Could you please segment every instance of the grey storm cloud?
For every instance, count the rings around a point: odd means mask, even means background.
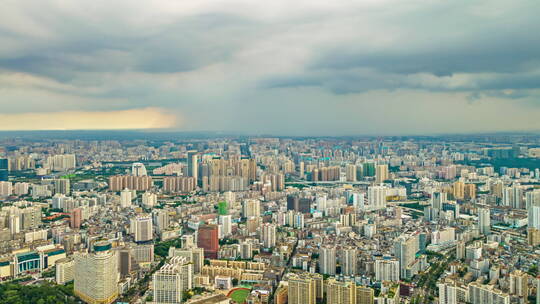
[[[285,134],[353,134],[357,132],[422,132],[432,110],[448,107],[451,117],[468,116],[472,123],[455,126],[453,119],[432,121],[440,132],[540,128],[531,111],[540,98],[540,36],[534,32],[540,25],[536,15],[539,6],[537,1],[455,1],[393,0],[265,2],[239,1],[206,1],[188,2],[167,0],[144,2],[122,1],[78,1],[52,0],[39,2],[7,0],[0,4],[0,101],[5,113],[17,113],[72,110],[81,111],[129,110],[153,107],[181,114],[186,123],[180,127],[201,130],[245,130]],[[397,123],[391,125],[368,119],[363,113],[378,111]],[[490,121],[498,115],[510,115],[520,124],[503,126]],[[409,121],[404,126],[396,121]]]

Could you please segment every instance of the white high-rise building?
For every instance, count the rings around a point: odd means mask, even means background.
[[[326,247],[321,247],[319,251],[319,264],[320,272],[321,274],[334,275],[336,274],[336,250],[334,247],[324,246]]]
[[[131,207],[132,199],[132,191],[128,189],[124,189],[120,194],[120,206],[123,208],[127,208]]]
[[[111,250],[111,244],[107,242],[98,242],[94,244],[94,252],[90,253],[77,253],[74,257],[75,261],[74,282],[74,293],[80,298],[87,303],[113,303],[118,296],[118,286],[119,276],[116,252]]]
[[[395,240],[394,245],[394,255],[398,258],[400,267],[400,274],[401,278],[406,278],[414,274],[406,272],[409,267],[416,259],[416,254],[419,249],[419,238],[417,234],[405,234],[400,236]]]
[[[181,303],[183,292],[192,288],[193,272],[193,265],[186,257],[174,256],[168,263],[164,265],[157,271],[152,276],[153,303],[160,304]]]
[[[491,229],[490,226],[491,226],[490,219],[490,210],[486,208],[479,208],[478,211],[478,228],[480,233],[486,235],[490,234]]]
[[[169,212],[166,210],[160,209],[162,210],[154,210],[153,217],[154,223],[157,228],[158,231],[161,232],[168,229],[170,224],[170,219]]]
[[[198,156],[197,151],[188,151],[187,154],[188,170],[188,174],[190,177],[194,177],[197,182],[198,178]]]
[[[242,211],[243,217],[248,218],[256,216],[256,217],[260,216],[261,212],[260,211],[260,201],[255,199],[248,199],[243,202],[243,207]]]
[[[62,285],[70,281],[74,280],[74,267],[75,263],[74,259],[70,258],[64,258],[55,262],[55,279],[56,283]]]
[[[64,154],[60,155],[57,155],[51,156],[47,158],[47,164],[49,168],[53,171],[64,171],[75,168],[76,166],[76,158],[74,154]]]
[[[157,194],[150,192],[144,192],[142,196],[142,202],[144,206],[150,208],[156,205],[157,205]]]
[[[356,249],[352,248],[344,248],[340,250],[340,256],[341,272],[343,275],[350,276],[355,276],[357,273],[357,265],[358,253]]]
[[[132,175],[135,176],[147,176],[147,171],[144,164],[142,163],[133,163],[132,166]]]
[[[456,281],[451,280],[445,281],[437,284],[439,292],[439,304],[457,304],[466,303],[469,298],[469,291],[467,285],[458,284]]]
[[[535,228],[540,230],[540,206],[534,205],[533,205],[529,207],[528,214],[528,227],[531,228]]]
[[[266,248],[271,248],[275,247],[276,243],[276,226],[272,224],[266,223],[264,224],[263,224],[261,228],[262,232],[262,238],[263,246]]]
[[[477,282],[473,282],[468,285],[469,295],[469,303],[474,304],[510,304],[510,295],[507,294],[497,289],[492,285],[484,285]]]
[[[387,187],[383,186],[371,186],[369,187],[368,188],[368,205],[370,209],[382,209],[386,208],[386,193]]]
[[[232,216],[230,215],[220,215],[219,217],[219,221],[221,237],[229,236],[232,232]]]
[[[378,281],[399,281],[400,277],[400,265],[398,259],[384,258],[375,260],[375,279]]]
[[[535,190],[527,192],[526,193],[526,207],[529,208],[532,206],[537,205],[535,206],[540,206],[540,189],[535,189]]]
[[[135,242],[144,242],[149,241],[153,239],[153,234],[152,217],[149,215],[142,215],[144,216],[140,216],[136,217],[134,221],[132,222],[134,226],[133,229],[134,236]]]
[[[30,185],[29,183],[25,182],[18,182],[14,184],[13,191],[14,194],[19,196],[22,195],[27,195],[29,191]]]
[[[13,190],[12,183],[7,181],[0,181],[0,197],[4,197],[11,196],[13,192]]]

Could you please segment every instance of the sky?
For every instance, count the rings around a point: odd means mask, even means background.
[[[525,131],[540,131],[540,1],[463,0],[441,1],[436,0],[288,1],[237,1],[233,0],[161,1],[2,0],[0,7],[0,130],[117,129],[136,129],[157,128],[184,131],[214,131],[285,135],[383,135]]]

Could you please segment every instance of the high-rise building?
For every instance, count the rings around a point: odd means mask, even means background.
[[[315,279],[307,273],[303,273],[299,275],[291,275],[288,280],[288,304],[315,304],[317,297],[317,288]]]
[[[357,169],[356,165],[352,164],[348,164],[345,169],[346,173],[346,180],[352,182],[358,181],[357,180]]]
[[[398,237],[394,242],[394,255],[398,258],[400,267],[400,278],[407,278],[413,275],[412,273],[408,273],[409,266],[414,262],[416,258],[416,254],[419,248],[419,240],[418,235],[414,234],[406,234]]]
[[[469,302],[472,304],[510,304],[510,295],[506,294],[490,285],[484,285],[477,282],[473,282],[468,285],[469,295]]]
[[[51,156],[47,158],[47,162],[48,168],[52,170],[53,171],[65,171],[70,169],[74,169],[76,166],[76,158],[74,154],[60,154],[62,155],[57,155]]]
[[[465,259],[466,246],[464,245],[466,244],[465,241],[461,240],[456,243],[456,257],[458,260]]]
[[[219,237],[223,237],[231,235],[232,231],[232,216],[230,215],[220,215],[219,218],[220,232],[221,236]]]
[[[127,188],[128,189],[139,191],[147,191],[153,187],[153,181],[152,177],[148,176],[119,175],[109,177],[109,189],[112,191],[121,191]]]
[[[484,235],[489,235],[491,231],[490,214],[490,210],[487,208],[479,208],[478,211],[478,228],[480,233]]]
[[[163,191],[167,193],[175,193],[190,192],[195,190],[197,185],[197,180],[193,177],[183,177],[177,176],[179,177],[164,177],[163,182]]]
[[[13,193],[13,187],[11,182],[7,181],[0,181],[0,197],[7,197],[12,195]]]
[[[114,251],[111,250],[111,244],[105,241],[94,243],[94,252],[90,253],[79,253],[75,254],[74,289],[74,294],[87,303],[94,304],[106,304],[113,303],[118,296],[118,288],[119,274],[117,264],[118,259]]]
[[[357,286],[356,289],[356,304],[373,304],[374,302],[374,290],[371,288],[364,286]]]
[[[145,165],[142,163],[133,163],[132,165],[132,169],[131,171],[133,176],[147,176],[147,171]]]
[[[464,189],[464,198],[468,200],[475,199],[476,197],[476,185],[474,184],[465,184]]]
[[[245,241],[240,244],[240,255],[241,259],[251,259],[253,256],[253,245],[249,242],[248,242]]]
[[[454,280],[446,280],[437,284],[439,292],[439,304],[454,304],[467,303],[469,296],[469,291],[467,286],[459,283]]]
[[[268,223],[264,223],[261,228],[262,232],[262,242],[264,247],[267,248],[272,248],[276,246],[276,226],[272,224]]]
[[[445,192],[433,192],[431,196],[431,204],[432,208],[439,210],[439,211],[443,209],[443,204],[447,202],[447,193]]]
[[[55,193],[58,193],[68,195],[70,194],[70,180],[66,178],[61,178],[63,179],[55,179],[54,181],[54,185]]]
[[[398,259],[387,258],[383,258],[375,260],[375,279],[378,281],[399,281],[400,277],[400,267]]]
[[[57,260],[55,264],[55,280],[57,284],[62,285],[66,283],[74,280],[74,267],[75,263],[74,259],[70,258],[62,258],[64,259]]]
[[[459,181],[458,181],[453,184],[453,193],[454,199],[461,200],[465,198],[465,192],[464,187],[465,189],[465,185],[463,182]]]
[[[176,256],[170,259],[169,262],[164,265],[157,271],[153,274],[152,279],[153,303],[160,304],[181,303],[182,301],[183,292],[192,288],[193,274],[193,265],[187,258]]]
[[[218,237],[218,225],[204,225],[198,228],[198,237],[197,242],[197,246],[204,249],[204,254],[205,258],[217,259],[218,255],[219,246]]]
[[[363,164],[363,176],[370,177],[372,177],[376,175],[375,163],[371,162],[368,162]]]
[[[242,207],[242,213],[243,217],[248,218],[253,217],[257,217],[261,215],[260,205],[260,201],[255,199],[246,199],[248,200],[244,200]]]
[[[356,286],[354,282],[348,281],[346,282],[338,281],[332,278],[327,281],[327,302],[325,303],[332,304],[356,304]]]
[[[0,181],[8,181],[8,180],[9,160],[6,158],[0,158]]]
[[[131,207],[132,197],[132,191],[129,190],[129,189],[125,189],[121,191],[120,196],[120,206],[123,208],[127,208]]]
[[[540,278],[537,277],[535,281],[536,281],[536,304],[540,304]]]
[[[193,272],[198,274],[202,270],[204,263],[204,248],[192,247],[181,248],[169,247],[168,257],[175,257],[175,256],[187,258],[193,265]]]
[[[134,228],[133,226],[133,231],[135,242],[145,242],[149,241],[153,239],[153,223],[151,215],[142,215],[136,217],[133,222]]]
[[[531,228],[539,229],[540,231],[540,206],[536,205],[533,205],[529,207],[528,212],[528,227]]]
[[[170,219],[169,212],[166,210],[160,209],[162,210],[154,210],[153,215],[153,222],[157,228],[158,231],[161,232],[168,229],[170,224]]]
[[[515,295],[526,299],[528,296],[528,283],[529,275],[526,273],[520,270],[516,270],[510,273],[510,277],[509,292],[511,295]]]
[[[356,249],[354,248],[342,248],[339,253],[339,257],[341,268],[341,272],[343,275],[350,276],[355,276],[357,273],[357,265],[358,253]]]
[[[74,229],[78,229],[81,227],[82,219],[82,212],[81,208],[76,208],[72,210],[70,214],[70,227]]]
[[[196,182],[198,179],[198,156],[197,151],[192,150],[187,152],[188,173],[189,177],[194,177]]]
[[[321,274],[334,275],[336,274],[336,251],[335,247],[327,246],[322,246],[319,251],[319,266],[320,272]]]
[[[310,213],[312,200],[310,198],[306,198],[300,197],[297,195],[290,195],[288,196],[287,197],[287,210],[292,210],[303,213]]]
[[[377,165],[376,168],[376,173],[375,175],[376,179],[376,183],[382,183],[387,180],[389,179],[389,174],[388,165],[384,164],[380,165]]]
[[[149,192],[144,192],[142,196],[142,201],[143,205],[150,208],[156,205],[157,205],[157,196],[155,193]]]
[[[370,209],[376,209],[374,210],[382,209],[386,208],[386,199],[387,201],[386,194],[387,188],[384,186],[371,186],[369,187],[368,188],[368,205]]]

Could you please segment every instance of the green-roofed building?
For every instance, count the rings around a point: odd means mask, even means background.
[[[226,201],[223,201],[218,203],[218,214],[221,215],[227,215],[228,213],[228,205]]]

